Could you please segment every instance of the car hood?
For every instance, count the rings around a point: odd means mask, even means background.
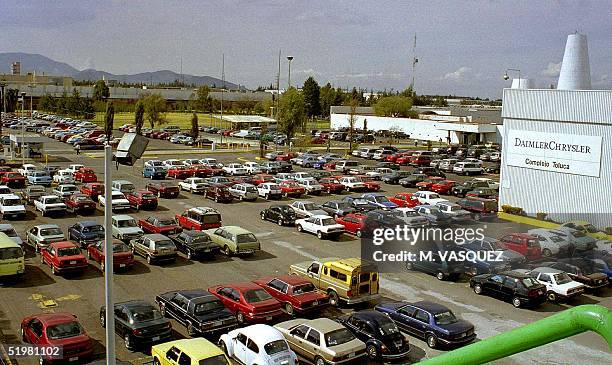
[[[575,281],[571,281],[569,282],[564,284],[558,285],[557,286],[562,292],[567,293],[567,291],[572,289],[577,288],[583,287],[583,284],[580,283]]]
[[[116,229],[122,233],[126,234],[143,233],[142,229],[139,227],[115,227],[115,229]]]
[[[323,210],[319,209],[315,209],[317,210],[305,211],[305,215],[306,214],[310,216],[317,215],[327,215],[327,212]]]
[[[503,250],[502,253],[502,257],[507,260],[512,261],[520,261],[524,260],[524,255],[512,250]]]
[[[19,212],[24,211],[26,210],[24,206],[22,205],[17,205],[15,206],[3,206],[2,209],[5,212]]]

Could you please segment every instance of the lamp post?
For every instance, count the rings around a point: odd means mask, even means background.
[[[509,78],[508,71],[513,71],[518,73],[519,85],[518,85],[520,89],[521,83],[521,71],[520,69],[508,68],[508,69],[507,68],[503,77],[504,80],[509,80]]]
[[[22,164],[23,166],[25,163],[24,141],[25,139],[25,123],[22,119],[21,124],[22,126],[21,141],[21,145],[20,143],[21,148]],[[26,92],[21,92],[22,112],[21,114],[22,118],[25,112],[25,100]]]
[[[287,56],[288,64],[288,90],[291,86],[291,63],[294,58],[293,56]]]
[[[33,114],[33,92],[35,85],[33,84],[28,84],[28,88],[30,89],[30,118],[32,118]]]
[[[3,80],[0,80],[0,89],[1,93],[0,98],[1,96],[0,103],[0,136],[2,133],[2,113],[4,113],[6,109],[5,100],[5,88],[7,84],[5,79],[1,79]]]

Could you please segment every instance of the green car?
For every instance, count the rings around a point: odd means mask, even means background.
[[[223,227],[205,230],[215,244],[217,244],[225,254],[229,256],[236,255],[243,255],[252,254],[262,249],[260,243],[253,233],[247,230],[237,226],[221,226]]]

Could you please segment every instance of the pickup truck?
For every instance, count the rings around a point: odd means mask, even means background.
[[[61,198],[55,195],[45,195],[34,201],[34,206],[36,210],[41,212],[42,216],[46,216],[46,215],[51,213],[58,214],[62,215],[66,213],[67,207]]]
[[[9,217],[16,217],[18,218],[26,216],[26,209],[21,200],[20,197],[14,194],[0,194],[0,214],[3,220]]]

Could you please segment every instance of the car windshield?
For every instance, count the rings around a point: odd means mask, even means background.
[[[349,342],[356,338],[354,336],[347,328],[342,328],[325,334],[325,342],[328,347],[341,345],[345,343]]]
[[[63,235],[63,234],[60,228],[53,227],[51,228],[45,228],[41,229],[40,234],[42,236],[48,236]]]
[[[523,285],[527,288],[530,288],[536,285],[536,282],[531,278],[523,278],[522,281]]]
[[[454,314],[450,311],[445,311],[447,312],[438,313],[434,315],[434,320],[436,324],[441,325],[446,325],[450,324],[455,323],[458,321]]]
[[[4,198],[2,202],[4,206],[15,206],[20,205],[21,202],[20,199],[16,198]]]
[[[118,227],[136,227],[137,225],[136,221],[133,219],[128,219],[124,220],[119,220],[118,223]]]
[[[114,244],[113,245],[113,252],[116,253],[128,252],[132,250],[125,244],[123,243],[116,243]]]
[[[59,197],[53,197],[51,198],[47,198],[45,202],[47,203],[45,204],[56,204],[61,203],[61,201]]]
[[[202,223],[208,224],[221,222],[221,216],[218,214],[204,214],[201,219]]]
[[[564,240],[561,236],[557,235],[550,235],[551,242],[552,241],[556,243],[560,243],[565,241]]]
[[[216,311],[224,309],[224,307],[223,303],[219,300],[213,300],[209,301],[196,304],[194,310],[195,315],[201,315],[212,311]]]
[[[561,285],[566,284],[571,282],[572,280],[567,274],[563,272],[564,273],[559,273],[554,275],[554,278],[558,285]]]
[[[103,226],[99,225],[95,225],[95,226],[84,227],[83,229],[83,233],[99,232],[103,232],[104,230]]]
[[[311,283],[306,283],[308,284],[303,284],[294,286],[293,289],[293,294],[296,295],[300,295],[302,294],[314,292],[317,288]]]
[[[0,260],[4,260],[15,259],[20,258],[24,256],[22,249],[18,247],[10,247],[6,248],[0,249]]]
[[[292,214],[295,212],[288,206],[280,206],[279,208],[281,212],[285,213],[286,214]]]
[[[596,233],[601,232],[591,224],[590,224],[583,225],[587,231],[587,232],[592,233]]]
[[[83,329],[79,323],[75,321],[72,322],[59,324],[57,325],[51,326],[46,329],[47,337],[54,340],[77,336],[83,334]]]
[[[222,355],[219,355],[199,360],[198,365],[229,365],[229,364],[225,355],[221,354]]]
[[[124,197],[123,193],[119,192],[113,192],[112,195],[112,199],[125,199],[125,195]]]
[[[255,289],[253,290],[248,290],[244,292],[244,296],[245,300],[249,303],[255,303],[271,299],[273,298],[263,289]]]
[[[378,203],[384,203],[389,202],[389,199],[387,197],[383,196],[376,196],[375,199]]]
[[[336,221],[332,218],[323,218],[321,222],[323,226],[327,226],[336,224]]]
[[[0,232],[5,233],[7,236],[12,237],[16,237],[18,236],[14,228],[7,228],[5,229],[0,229]]]
[[[242,234],[238,234],[237,237],[237,243],[242,243],[257,242],[257,238],[251,233],[246,233]]]
[[[576,231],[572,231],[572,235],[575,237],[579,238],[586,237],[586,234],[580,231],[574,230]]]
[[[131,316],[130,323],[135,323],[148,321],[157,320],[162,318],[161,314],[157,311],[154,307],[146,305],[141,305],[143,306],[139,306],[131,308]]]
[[[58,255],[59,257],[72,256],[76,256],[80,254],[81,254],[81,252],[79,248],[75,247],[72,247],[68,248],[64,248],[58,249]]]
[[[172,248],[174,247],[174,243],[170,240],[158,240],[160,241],[156,241],[156,248],[165,249]]]
[[[309,211],[317,209],[317,206],[313,203],[307,203],[305,204],[304,205],[304,210]]]
[[[275,354],[288,351],[288,346],[285,340],[277,340],[268,343],[264,345],[264,348],[265,352],[269,355],[275,355]]]
[[[396,334],[400,332],[397,326],[393,321],[385,319],[381,319],[379,323],[379,329],[381,333],[383,336],[387,336]]]

